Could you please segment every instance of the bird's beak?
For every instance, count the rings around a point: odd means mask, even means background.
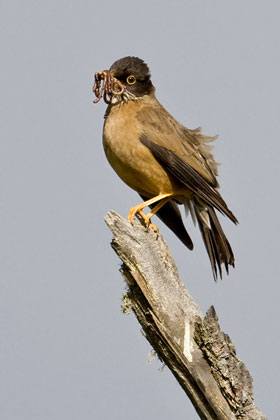
[[[103,70],[105,71],[95,73],[95,82],[93,87],[93,91],[96,97],[96,99],[92,102],[96,103],[99,102],[103,95],[104,103],[110,104],[113,95],[121,95],[124,91],[125,87],[119,80],[115,78],[110,70]]]

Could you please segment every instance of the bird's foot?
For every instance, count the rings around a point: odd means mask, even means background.
[[[158,233],[158,228],[156,225],[152,224],[150,220],[153,214],[151,213],[150,212],[147,216],[142,210],[141,205],[137,206],[136,206],[130,209],[127,219],[127,220],[131,222],[131,224],[134,224],[134,220],[136,216],[148,229],[148,227],[152,228],[155,233]]]
[[[152,223],[151,222],[151,218],[153,215],[153,213],[148,213],[146,216],[141,210],[141,214],[140,215],[143,221],[146,226],[152,228],[154,232],[158,234],[159,230],[157,226]]]

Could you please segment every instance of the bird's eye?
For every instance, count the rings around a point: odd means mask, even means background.
[[[127,77],[126,82],[130,85],[132,85],[136,83],[136,77],[133,75],[131,75]]]

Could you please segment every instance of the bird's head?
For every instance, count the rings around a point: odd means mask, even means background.
[[[118,60],[113,63],[109,70],[105,70],[102,72],[95,73],[95,83],[93,89],[93,91],[97,97],[94,102],[98,102],[103,96],[104,100],[107,104],[115,104],[132,100],[139,100],[143,95],[148,95],[154,92],[154,88],[150,79],[150,72],[148,67],[142,59],[128,56]]]

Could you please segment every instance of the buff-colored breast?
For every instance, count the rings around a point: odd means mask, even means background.
[[[164,193],[179,192],[180,188],[171,180],[165,171],[152,155],[148,148],[141,143],[138,136],[143,132],[143,128],[136,117],[136,113],[141,110],[142,100],[135,102],[130,101],[121,105],[113,106],[105,120],[103,135],[103,143],[106,156],[110,164],[122,180],[130,187],[148,198]]]

